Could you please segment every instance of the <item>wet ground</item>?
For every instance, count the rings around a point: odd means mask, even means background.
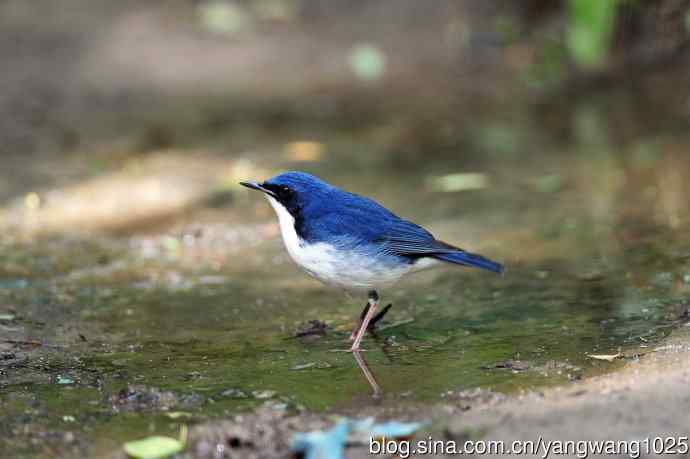
[[[0,450],[5,457],[101,455],[118,450],[123,442],[154,433],[177,434],[180,425],[224,418],[263,407],[306,415],[376,409],[395,411],[442,403],[458,394],[480,389],[510,394],[608,373],[660,344],[688,319],[685,299],[690,288],[690,247],[687,193],[689,169],[687,130],[642,130],[624,141],[612,136],[606,106],[586,106],[570,113],[565,137],[546,135],[535,126],[494,120],[465,130],[460,144],[440,144],[432,156],[400,150],[409,128],[398,120],[377,120],[365,128],[326,130],[309,124],[275,130],[239,127],[218,138],[191,141],[176,149],[113,154],[109,145],[102,156],[76,151],[55,169],[44,163],[52,186],[7,190],[0,243]],[[381,294],[383,303],[394,305],[376,335],[364,340],[363,363],[341,351],[365,300],[325,288],[305,276],[287,259],[271,209],[261,198],[236,185],[239,180],[262,179],[284,169],[305,169],[348,189],[374,197],[392,210],[429,228],[437,237],[504,262],[508,269],[504,276],[449,267],[420,274]],[[618,356],[611,362],[590,355]],[[442,129],[430,137],[443,139]]]

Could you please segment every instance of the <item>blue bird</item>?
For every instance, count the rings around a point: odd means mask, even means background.
[[[352,351],[358,351],[363,336],[372,321],[376,322],[388,309],[373,317],[379,303],[378,289],[392,284],[406,274],[430,267],[444,262],[502,273],[503,265],[438,240],[427,230],[394,214],[373,200],[340,189],[304,172],[285,172],[262,182],[240,182],[243,186],[263,192],[277,215],[284,243],[291,258],[310,275],[328,285],[354,291],[368,291],[368,301],[357,326],[351,335]]]

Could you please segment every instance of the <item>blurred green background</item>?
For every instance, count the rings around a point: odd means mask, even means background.
[[[336,169],[351,174],[366,174],[369,163],[427,174],[479,172],[482,167],[500,167],[534,157],[566,156],[574,142],[611,143],[610,152],[626,164],[654,156],[664,132],[686,128],[689,102],[687,47],[690,25],[688,1],[579,0],[559,1],[442,1],[420,6],[419,2],[299,0],[225,0],[118,2],[73,0],[25,2],[9,0],[0,5],[0,51],[4,69],[0,78],[0,149],[4,162],[0,198],[10,210],[5,219],[45,231],[78,223],[99,228],[124,225],[178,210],[210,193],[232,186],[236,178],[226,165],[279,169],[350,160],[350,167]],[[192,153],[206,155],[207,165],[217,173],[187,192],[180,190],[148,208],[135,210],[114,201],[101,220],[80,207],[83,220],[60,221],[64,213],[28,217],[16,208],[51,209],[63,193],[48,193],[129,168],[147,168],[145,158],[157,155],[170,158],[165,169],[156,163],[149,167],[164,176],[185,170]],[[457,175],[439,186],[482,188],[484,177]],[[548,171],[536,170],[542,187],[557,186],[559,179]],[[338,146],[348,139],[367,147]]]

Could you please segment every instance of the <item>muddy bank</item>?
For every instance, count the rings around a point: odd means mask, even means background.
[[[456,437],[468,428],[483,432],[482,438],[494,440],[537,440],[540,436],[546,440],[641,440],[657,437],[688,437],[688,414],[690,410],[690,329],[686,326],[658,347],[644,349],[645,354],[638,359],[633,359],[618,372],[540,392],[532,392],[509,400],[501,405],[480,410],[472,410],[460,416],[451,417],[447,428],[450,435]],[[654,458],[655,454],[642,454]]]
[[[378,419],[419,420],[432,421],[431,428],[420,430],[414,439],[454,440],[458,445],[467,440],[483,440],[504,441],[508,446],[515,440],[549,441],[558,440],[625,440],[642,441],[647,438],[687,437],[687,414],[690,410],[690,328],[685,325],[659,346],[640,346],[640,354],[624,356],[626,363],[617,372],[538,391],[528,391],[511,397],[482,390],[449,392],[442,403],[428,405],[382,406],[374,400],[356,409],[335,410],[319,415],[312,413],[288,414],[282,409],[270,406],[225,420],[201,424],[190,430],[188,450],[180,457],[191,458],[289,458],[298,457],[288,451],[295,432],[328,429],[340,415],[358,418],[372,416]],[[371,458],[366,446],[356,442],[346,449],[346,459]],[[121,452],[108,457],[125,458]],[[601,365],[611,365],[604,360]]]

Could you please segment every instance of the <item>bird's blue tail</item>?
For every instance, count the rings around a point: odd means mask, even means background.
[[[480,255],[464,251],[459,250],[456,252],[435,254],[433,257],[443,261],[460,265],[479,268],[501,274],[504,270],[504,266],[499,263],[490,260]]]

